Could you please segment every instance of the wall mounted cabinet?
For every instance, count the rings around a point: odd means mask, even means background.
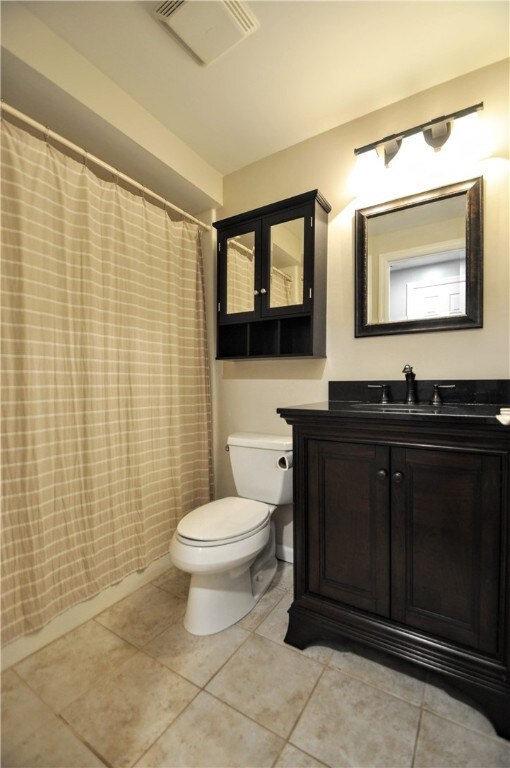
[[[330,206],[318,191],[314,190],[294,197],[216,222],[214,226],[218,232],[217,261],[217,359],[231,359],[290,357],[325,357],[326,315],[327,220]]]

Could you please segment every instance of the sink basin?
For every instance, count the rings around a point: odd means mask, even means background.
[[[418,414],[437,414],[435,415],[445,414],[464,413],[466,410],[466,404],[448,404],[444,405],[420,404],[390,403],[385,404],[379,403],[356,403],[349,406],[353,409],[372,412],[395,413]]]

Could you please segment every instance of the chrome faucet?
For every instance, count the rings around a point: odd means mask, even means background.
[[[416,376],[412,368],[409,364],[406,364],[401,372],[405,374],[406,384],[406,393],[405,404],[415,404],[417,401],[416,395],[415,378]]]

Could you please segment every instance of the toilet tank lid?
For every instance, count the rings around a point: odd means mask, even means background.
[[[278,451],[288,451],[292,450],[292,437],[279,435],[255,433],[244,432],[240,432],[229,435],[227,442],[229,446],[235,446],[250,447],[262,449],[268,449]]]

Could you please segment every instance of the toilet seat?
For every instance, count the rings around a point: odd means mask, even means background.
[[[252,536],[269,524],[270,516],[276,507],[266,503],[238,497],[227,497],[201,506],[188,513],[178,524],[176,533],[178,541],[189,546],[202,547],[213,547],[232,543]]]

